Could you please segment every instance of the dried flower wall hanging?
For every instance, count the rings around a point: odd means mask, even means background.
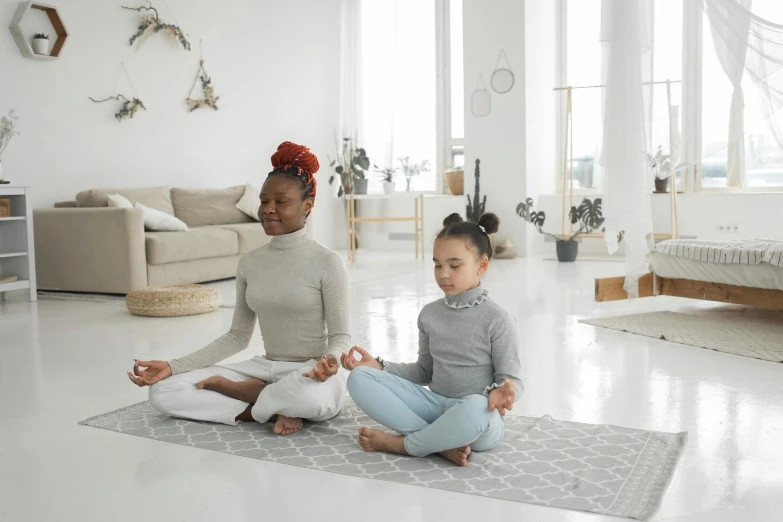
[[[144,6],[136,8],[121,6],[124,9],[140,12],[145,11],[149,11],[149,13],[143,16],[135,34],[129,40],[131,47],[137,39],[140,45],[147,37],[162,31],[171,38],[178,41],[182,45],[185,50],[191,51],[191,45],[180,27],[174,24],[169,24],[160,20],[158,11],[153,7],[151,2],[147,1]]]
[[[211,82],[211,78],[207,73],[204,67],[204,60],[201,59],[199,69],[186,101],[190,112],[192,112],[200,108],[210,107],[215,110],[218,110],[217,103],[219,97],[215,95],[214,88]],[[192,96],[193,91],[200,78],[201,82],[204,98],[200,99],[193,99]]]
[[[113,92],[116,92],[121,73],[124,73],[134,94],[133,98],[129,99],[122,94],[115,95],[99,100],[89,97],[90,100],[95,103],[102,103],[111,100],[122,102],[114,116],[119,123],[124,119],[128,119],[133,118],[137,111],[141,109],[146,110],[146,108],[138,96],[125,66],[122,62],[118,73]]]
[[[101,100],[96,100],[90,97],[90,100],[96,103],[100,103],[112,100],[122,101],[122,104],[115,114],[115,117],[119,122],[126,118],[133,118],[133,117],[138,109],[142,109],[146,110],[146,108],[138,98],[133,98],[129,100],[121,94]]]

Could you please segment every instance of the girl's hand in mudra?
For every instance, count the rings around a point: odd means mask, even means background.
[[[343,367],[351,371],[356,368],[362,366],[370,367],[379,370],[383,370],[383,366],[372,356],[365,350],[358,346],[354,346],[348,353],[342,355],[341,360]],[[361,354],[361,359],[357,361],[354,356],[354,352]]]
[[[158,382],[171,376],[172,372],[170,365],[165,361],[140,361],[136,360],[133,369],[133,373],[128,372],[128,376],[133,383],[140,387],[155,385]]]
[[[302,374],[304,376],[312,379],[318,382],[324,382],[337,373],[339,369],[339,364],[336,357],[330,354],[323,357],[316,364],[310,372]]]
[[[515,397],[515,392],[513,384],[510,380],[506,378],[503,385],[490,391],[488,402],[490,411],[497,409],[501,416],[505,416],[507,410],[512,410]]]

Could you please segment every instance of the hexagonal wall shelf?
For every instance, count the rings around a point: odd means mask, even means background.
[[[56,7],[38,2],[28,1],[20,3],[20,4],[9,28],[23,56],[30,58],[44,60],[53,60],[59,57],[68,35],[67,31],[60,17]],[[41,55],[34,52],[28,37],[24,36],[23,27],[24,21],[31,9],[37,9],[46,13],[57,35],[57,38],[51,50],[49,55]]]

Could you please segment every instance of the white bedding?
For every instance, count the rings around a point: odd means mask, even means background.
[[[655,246],[654,251],[658,253],[684,259],[717,264],[742,265],[756,265],[769,264],[783,269],[783,240],[779,239],[727,240],[718,241],[712,240],[682,239],[662,241]]]
[[[783,268],[768,263],[750,264],[704,262],[654,251],[651,255],[651,261],[653,272],[660,277],[686,279],[748,287],[783,290]]]

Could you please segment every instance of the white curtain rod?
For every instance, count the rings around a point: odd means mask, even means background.
[[[586,86],[570,87],[572,86],[554,88],[553,90],[557,91],[566,90],[587,89],[602,88],[607,87],[604,85],[596,85],[592,86]],[[668,81],[646,82],[642,83],[642,85],[660,85],[670,83],[668,84],[683,83],[679,80],[666,80]]]

